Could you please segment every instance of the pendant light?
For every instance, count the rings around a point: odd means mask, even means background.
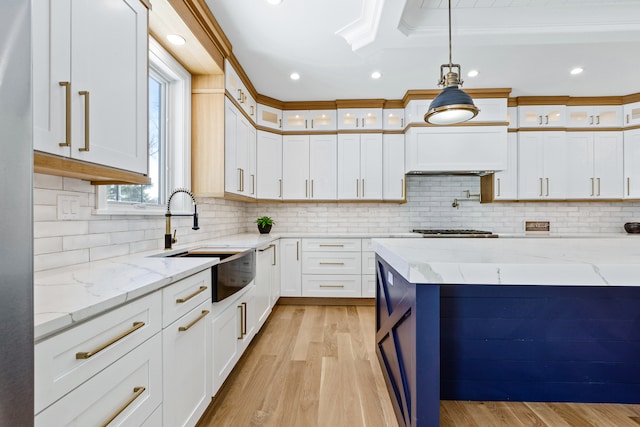
[[[447,125],[459,123],[469,120],[476,116],[480,110],[475,106],[471,97],[459,88],[463,82],[459,77],[461,73],[461,68],[459,64],[452,64],[452,57],[451,26],[451,0],[449,0],[448,5],[449,29],[449,63],[441,65],[440,70],[440,80],[438,85],[445,87],[442,91],[431,103],[424,119],[427,123],[439,125]],[[448,68],[448,73],[444,73],[444,68]],[[457,73],[452,70],[457,69]]]

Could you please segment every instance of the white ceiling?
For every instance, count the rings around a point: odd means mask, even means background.
[[[263,0],[205,0],[232,44],[234,53],[259,93],[283,101],[299,101],[372,98],[401,99],[408,89],[437,89],[440,65],[448,62],[448,31],[447,0],[283,0],[282,4],[273,7]],[[462,65],[464,88],[512,88],[511,96],[593,96],[624,95],[640,92],[640,0],[452,0],[452,24],[453,62]],[[568,71],[577,66],[584,68],[584,73],[572,77]],[[384,75],[378,80],[371,80],[370,75],[376,69]],[[465,77],[470,69],[480,70],[476,78]],[[288,76],[295,71],[301,75],[300,81],[292,81]]]

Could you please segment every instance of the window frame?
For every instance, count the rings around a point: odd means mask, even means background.
[[[96,193],[96,205],[95,214],[114,215],[163,215],[166,211],[166,202],[172,189],[180,187],[191,188],[191,74],[167,51],[153,38],[149,36],[149,73],[157,74],[167,81],[166,90],[166,120],[164,124],[166,141],[165,162],[165,183],[160,183],[161,188],[164,187],[164,194],[160,195],[164,203],[158,204],[119,202],[108,202],[107,197],[107,191],[106,186],[98,186]],[[173,213],[190,213],[191,205],[185,198],[174,198],[171,208]]]

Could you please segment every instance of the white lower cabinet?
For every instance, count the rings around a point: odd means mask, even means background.
[[[282,238],[280,241],[280,263],[281,267],[280,274],[280,292],[282,297],[298,297],[302,295],[302,274],[301,243],[301,239],[291,238]]]
[[[256,283],[254,300],[257,319],[257,329],[261,327],[271,313],[272,301],[271,296],[272,290],[273,270],[276,265],[276,248],[275,244],[270,244],[262,248],[258,248],[257,253],[257,263],[255,283]]]
[[[361,239],[302,239],[302,296],[321,297],[362,297],[361,283],[362,266]]]
[[[213,349],[212,372],[212,395],[216,394],[234,367],[256,332],[256,314],[254,305],[255,285],[253,284],[246,287],[246,291],[239,291],[240,295],[228,298],[220,302],[212,304],[212,345]]]
[[[623,146],[624,156],[624,198],[640,198],[640,129],[635,129],[633,130],[624,131],[624,142]]]
[[[114,426],[135,426],[142,425],[162,402],[162,348],[161,335],[157,334],[112,364],[35,416],[35,426],[44,427],[109,425]]]
[[[271,307],[273,307],[277,302],[281,294],[280,288],[281,274],[280,251],[280,242],[281,241],[277,240],[272,243],[273,256],[271,268]]]
[[[303,274],[302,281],[302,295],[308,297],[361,297],[361,275],[333,275]]]

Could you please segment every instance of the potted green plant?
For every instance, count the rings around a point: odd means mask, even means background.
[[[275,223],[270,217],[266,216],[262,216],[256,220],[258,227],[259,232],[262,234],[267,234],[269,233],[271,229],[273,224],[275,224]]]

